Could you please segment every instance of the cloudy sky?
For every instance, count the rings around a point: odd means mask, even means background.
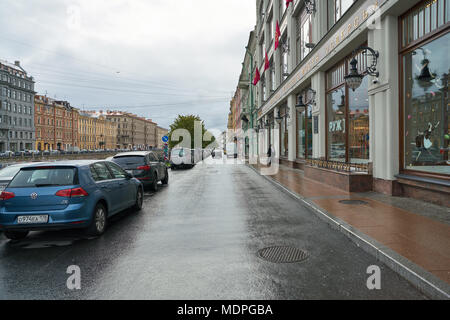
[[[36,92],[68,101],[75,107],[88,110],[126,110],[151,119],[167,128],[178,114],[198,114],[205,121],[207,128],[225,129],[231,96],[236,87],[249,35],[255,24],[255,0],[22,0],[3,0],[0,12],[0,59],[11,61],[19,60],[26,71],[36,79]]]

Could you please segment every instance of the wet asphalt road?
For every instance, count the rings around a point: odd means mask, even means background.
[[[17,242],[9,241],[0,233],[0,299],[422,299],[426,298],[406,281],[355,245],[343,235],[332,229],[301,204],[243,165],[200,165],[191,170],[172,171],[168,188],[161,185],[157,193],[146,192],[143,212],[125,212],[112,220],[106,233],[101,238],[87,239],[78,231],[34,232],[27,239]],[[256,254],[259,249],[275,245],[287,245],[306,250],[310,256],[305,262],[289,264],[276,264],[262,260]],[[72,291],[66,288],[67,268],[70,264],[81,267],[81,290]],[[378,265],[381,269],[381,290],[368,291],[366,268],[371,265]]]

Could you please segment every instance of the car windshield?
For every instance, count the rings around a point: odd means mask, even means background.
[[[6,167],[0,170],[0,180],[2,179],[14,177],[19,170],[20,170],[20,166],[9,166],[11,167]]]
[[[113,158],[112,161],[115,163],[120,165],[121,166],[127,166],[144,165],[145,163],[145,157],[143,156],[139,156],[133,155],[131,156],[118,156]]]
[[[11,188],[44,187],[51,186],[67,186],[75,184],[76,174],[76,168],[54,167],[52,168],[29,168],[21,169],[19,172],[10,183],[8,187]]]

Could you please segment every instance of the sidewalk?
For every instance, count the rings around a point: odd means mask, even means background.
[[[265,177],[293,194],[321,214],[326,216],[346,234],[359,245],[367,248],[379,257],[383,255],[394,260],[389,263],[393,269],[402,268],[397,271],[421,288],[429,293],[437,289],[440,293],[434,297],[445,297],[450,295],[450,233],[450,208],[441,207],[413,199],[392,197],[373,192],[365,193],[348,193],[327,185],[304,177],[303,171],[280,165],[280,171],[275,175]],[[348,204],[339,202],[343,200],[359,200],[364,201],[357,204]],[[251,165],[255,169],[258,173],[259,166]]]

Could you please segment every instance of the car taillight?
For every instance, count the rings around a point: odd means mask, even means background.
[[[73,189],[67,189],[58,191],[55,195],[57,196],[70,198],[77,197],[81,197],[88,196],[88,193],[82,188],[75,188]]]
[[[148,165],[144,165],[146,166],[141,166],[137,168],[137,170],[141,170],[148,171],[150,170],[150,166]]]
[[[4,191],[0,193],[0,200],[7,200],[11,199],[15,197],[15,194],[11,192],[6,192]]]

